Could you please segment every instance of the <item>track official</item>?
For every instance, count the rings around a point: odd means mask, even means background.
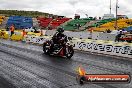
[[[12,24],[10,28],[11,33],[11,37],[14,33],[14,29],[15,30],[14,24]]]

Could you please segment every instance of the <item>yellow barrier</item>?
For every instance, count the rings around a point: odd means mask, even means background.
[[[104,44],[105,41],[103,40],[96,40],[96,43],[99,44]]]
[[[0,38],[8,39],[9,37],[9,36],[8,32],[4,31],[0,31]]]
[[[23,40],[23,35],[19,32],[21,34],[13,34],[10,38],[10,33],[9,35],[8,32],[3,29],[4,30],[0,30],[0,38],[9,39],[9,38],[12,40],[19,41]],[[16,32],[16,31],[15,30],[15,32]]]
[[[6,31],[6,29],[0,29],[0,31]]]
[[[23,40],[23,36],[20,34],[18,35],[14,34],[11,36],[11,40],[19,41]]]
[[[23,40],[23,36],[21,32],[17,32],[21,34],[13,34],[10,39],[12,40],[19,41]]]
[[[3,22],[3,19],[0,19],[0,22]]]
[[[0,16],[0,19],[4,19],[6,17],[4,16]]]
[[[23,32],[23,30],[21,29],[17,30],[14,31],[16,32]]]
[[[9,35],[8,33],[5,29],[1,29],[0,32],[0,38],[9,39],[9,38],[12,40],[19,41],[23,40],[23,38],[22,31],[20,30],[15,30],[15,32],[10,38],[10,33]],[[38,33],[28,32],[27,35],[29,35],[40,36],[41,34],[42,33]]]
[[[40,36],[42,34],[40,33],[28,32],[27,35],[31,35]]]

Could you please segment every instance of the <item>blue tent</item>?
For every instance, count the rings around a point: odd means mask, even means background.
[[[132,26],[129,27],[124,29],[124,30],[129,32],[132,31]]]
[[[31,17],[17,16],[10,16],[8,20],[6,25],[9,26],[11,26],[13,23],[15,26],[15,28],[19,29],[32,27],[33,25],[33,21]]]

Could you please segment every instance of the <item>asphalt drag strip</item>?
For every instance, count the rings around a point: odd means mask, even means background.
[[[132,83],[128,84],[87,84],[83,86],[78,85],[76,81],[76,70],[79,65],[82,65],[86,70],[89,74],[100,74],[98,73],[103,74],[107,73],[111,74],[124,73],[132,72],[132,62],[128,60],[120,59],[118,59],[114,57],[110,57],[95,55],[95,54],[75,52],[74,56],[69,60],[70,59],[65,59],[60,57],[48,56],[43,54],[42,47],[23,43],[19,42],[7,41],[4,40],[0,41],[0,74],[2,74],[1,78],[2,77],[10,83],[18,88],[67,88],[132,88]]]

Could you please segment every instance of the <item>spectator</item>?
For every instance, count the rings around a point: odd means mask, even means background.
[[[43,36],[43,30],[41,28],[40,32],[40,36]]]
[[[9,26],[6,26],[6,31],[10,31],[10,30]]]
[[[104,32],[103,30],[103,33],[107,33],[107,28]]]
[[[10,28],[11,34],[10,38],[14,33],[14,29],[15,30],[14,24],[12,24]]]
[[[121,35],[123,35],[122,31],[120,31],[118,30],[116,35],[115,42],[118,41],[119,43]]]
[[[50,26],[49,25],[48,30],[52,30],[52,27]]]
[[[23,31],[23,38],[26,34],[26,32],[24,28]]]
[[[37,29],[34,27],[33,26],[34,32],[35,33],[37,33]]]
[[[99,20],[101,20],[101,17],[99,17]]]
[[[93,29],[93,28],[89,28],[88,30],[92,35]]]
[[[94,20],[97,20],[97,17],[94,17]]]
[[[74,25],[76,26],[79,31],[79,28],[82,26],[79,24]]]
[[[130,34],[132,34],[132,30],[131,29]]]
[[[125,34],[128,32],[124,29],[122,29],[122,33]]]
[[[111,33],[111,30],[109,29],[108,28],[107,33]]]
[[[33,27],[34,31],[34,33],[39,33],[39,32],[36,27]]]

